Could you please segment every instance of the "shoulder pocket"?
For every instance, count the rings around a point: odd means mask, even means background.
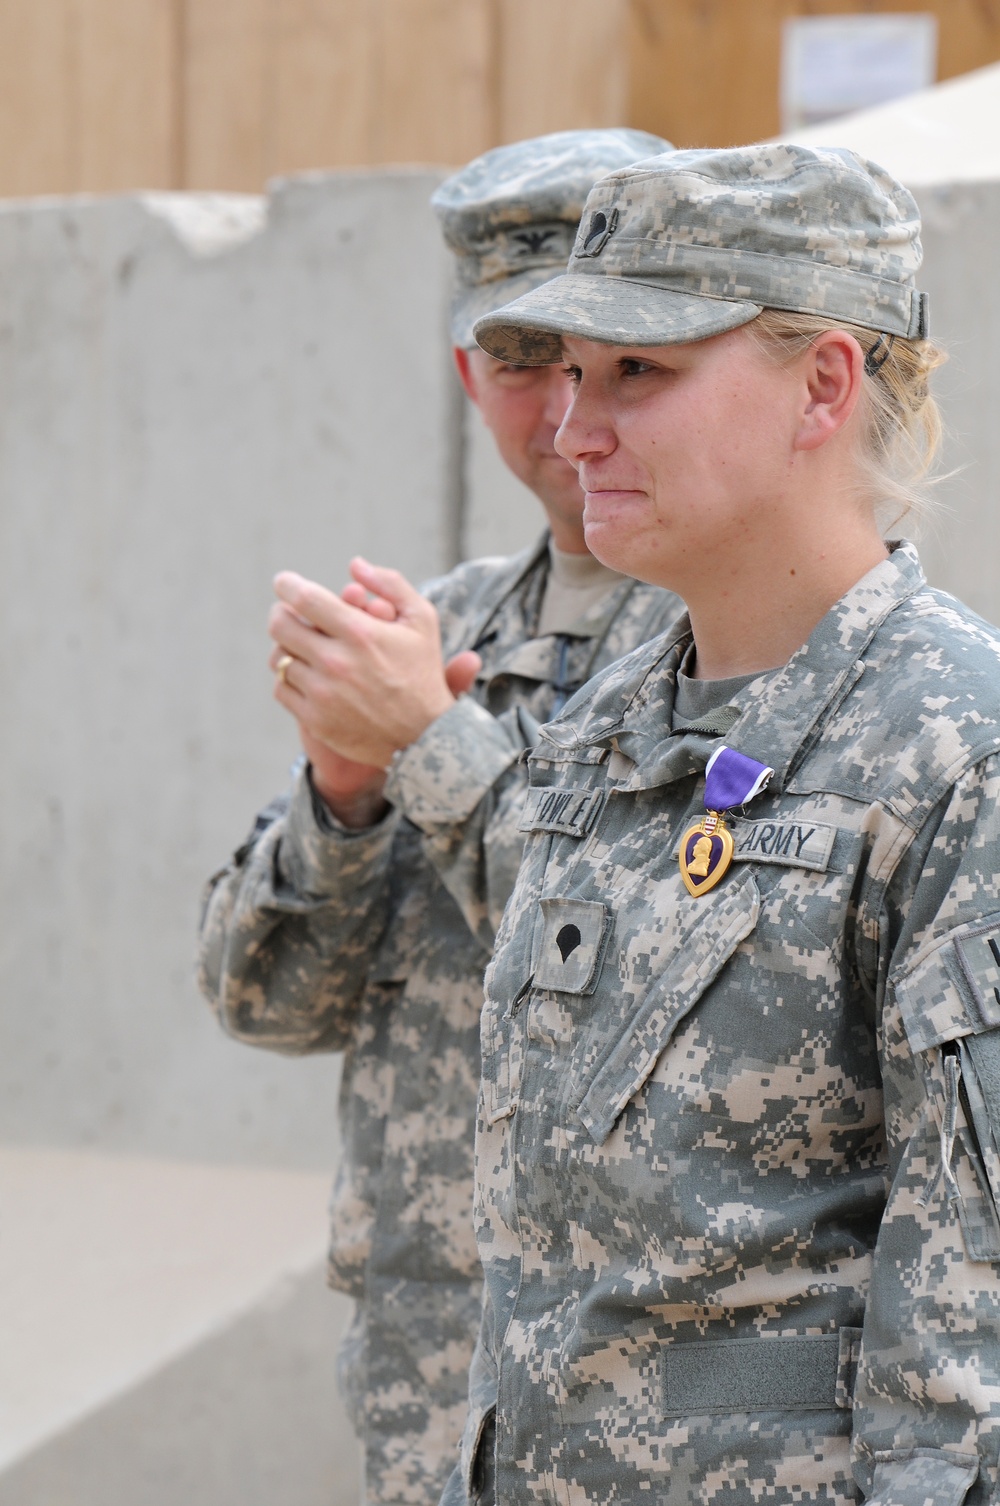
[[[959,1131],[956,1137],[969,1159],[975,1187],[964,1187],[959,1175],[959,1211],[969,1254],[974,1260],[1000,1261],[1000,1028],[979,1034],[962,1038],[956,1043],[961,1085],[961,1105],[968,1123],[968,1135]]]
[[[944,1082],[941,1167],[955,1201],[970,1259],[988,1262],[1000,1261],[1000,914],[965,925],[932,942],[896,980],[896,995],[910,1047],[917,1054],[939,1049]]]
[[[893,980],[910,1046],[917,1053],[960,1037],[1000,1027],[1000,913],[957,928],[919,951],[913,961]]]

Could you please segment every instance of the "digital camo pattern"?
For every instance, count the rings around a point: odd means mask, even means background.
[[[464,767],[461,801],[484,802],[489,782],[500,774],[523,789],[527,770],[515,762],[540,721],[591,673],[662,630],[680,609],[671,593],[626,581],[562,643],[552,637],[528,642],[546,582],[545,545],[516,559],[468,564],[429,588],[440,614],[446,655],[474,645],[485,662],[475,690],[400,759],[391,792],[397,809],[377,827],[347,832],[315,809],[306,774],[296,775],[291,792],[261,814],[251,838],[209,886],[201,939],[201,983],[227,1031],[244,1041],[282,1051],[344,1050],[341,1097],[342,1160],[333,1196],[330,1281],[356,1299],[356,1317],[341,1354],[341,1380],[364,1446],[367,1501],[434,1506],[453,1463],[466,1409],[469,1362],[480,1319],[481,1275],[471,1223],[472,1170],[482,982],[493,934],[482,917],[474,937],[428,861],[419,832],[405,813],[407,759],[435,761],[437,740],[446,748],[460,726]],[[524,839],[512,809],[510,832],[498,821],[489,872],[510,891]]]
[[[816,149],[776,144],[719,151],[684,150],[635,164],[601,179],[589,194],[565,275],[519,297],[516,303],[484,313],[474,330],[477,341],[496,358],[542,365],[561,360],[561,335],[635,346],[698,340],[743,325],[767,307],[827,315],[862,327],[914,338],[926,335],[926,302],[913,283],[922,259],[919,212],[911,194],[880,167],[845,149]]]
[[[926,585],[914,551],[903,544],[840,601],[783,669],[760,676],[742,690],[726,744],[776,769],[769,787],[734,825],[743,854],[711,893],[689,896],[676,863],[681,834],[703,810],[704,766],[721,739],[693,728],[670,734],[675,670],[689,642],[686,623],[607,671],[546,729],[532,754],[525,859],[487,970],[475,1217],[488,1288],[462,1455],[467,1499],[480,1435],[496,1407],[496,1498],[505,1504],[655,1502],[668,1506],[807,1506],[864,1499],[882,1506],[994,1501],[1000,1428],[1000,1178],[1000,633]],[[595,792],[600,809],[573,829],[552,831],[552,813],[568,790],[576,813]],[[503,781],[492,792],[493,820],[504,820]]]
[[[477,318],[537,287],[564,268],[571,252],[584,203],[596,179],[637,159],[670,150],[669,142],[645,132],[625,129],[562,131],[502,146],[482,154],[439,186],[432,198],[446,243],[456,258],[456,285],[452,310],[452,333],[455,344],[466,349],[475,345],[472,329]]]

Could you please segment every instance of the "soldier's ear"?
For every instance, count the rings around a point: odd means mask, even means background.
[[[864,354],[858,341],[847,330],[829,330],[818,336],[802,356],[802,406],[798,430],[795,439],[795,449],[816,450],[843,429],[853,415],[862,390]]]
[[[453,356],[456,368],[463,387],[470,400],[478,405],[479,399],[472,363],[467,350],[456,346],[453,350]]]

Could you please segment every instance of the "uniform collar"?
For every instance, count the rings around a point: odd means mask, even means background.
[[[504,624],[513,610],[519,617],[520,629],[517,638],[523,640],[523,624],[529,612],[537,615],[548,561],[549,533],[546,529],[535,544],[504,562],[497,574],[489,602],[472,626],[466,646],[474,649],[486,658],[491,643],[505,640]]]
[[[784,787],[794,766],[824,722],[846,696],[865,670],[864,657],[874,636],[893,610],[927,585],[915,546],[905,541],[891,546],[890,556],[872,569],[824,616],[807,641],[784,666],[750,685],[743,713],[726,736],[725,743],[769,764],[775,771],[770,787],[777,791]]]
[[[906,541],[890,546],[892,552],[851,588],[819,622],[807,641],[780,669],[762,674],[739,694],[740,716],[725,736],[724,743],[775,769],[769,790],[780,791],[820,726],[862,674],[867,647],[887,616],[902,602],[926,586],[926,580],[914,546]],[[626,755],[634,766],[620,786],[626,789],[651,788],[700,771],[720,739],[704,733],[670,734],[676,671],[692,638],[686,615],[652,648],[633,656],[603,681],[598,695],[573,720],[548,726],[542,736],[559,747],[606,745]]]
[[[552,680],[558,656],[558,638],[571,638],[582,646],[574,657],[574,681],[580,683],[591,672],[590,663],[628,598],[636,591],[637,582],[625,577],[601,600],[582,614],[564,633],[539,639],[525,639],[525,631],[537,622],[549,566],[549,535],[546,531],[533,549],[519,556],[502,595],[477,624],[472,645],[484,661],[476,682],[483,691],[497,676],[509,674],[540,681]]]

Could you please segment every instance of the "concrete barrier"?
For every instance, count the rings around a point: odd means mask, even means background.
[[[0,1506],[241,1506],[353,1506],[359,1499],[360,1468],[357,1447],[339,1406],[333,1371],[345,1300],[325,1290],[319,1268],[278,1284],[265,1300],[128,1387],[0,1473]]]
[[[0,667],[8,729],[0,754],[5,789],[0,896],[10,917],[0,949],[5,999],[0,1056],[0,1139],[326,1168],[331,1158],[332,1061],[288,1062],[227,1043],[212,1024],[189,979],[199,885],[283,777],[296,745],[287,717],[270,704],[264,626],[273,570],[290,564],[338,584],[356,549],[424,578],[464,554],[506,552],[534,535],[538,505],[500,466],[476,417],[463,419],[447,348],[448,267],[427,202],[435,173],[317,175],[278,186],[269,200],[173,196],[6,204],[0,210],[0,515],[5,581]],[[945,524],[930,529],[926,549],[932,576],[990,616],[1000,616],[995,496],[1000,464],[989,377],[1000,304],[988,272],[1000,216],[1000,183],[920,186],[934,327],[953,355],[939,382],[950,434],[946,462],[959,470],[940,490]]]
[[[1000,490],[1000,434],[996,420],[996,381],[993,368],[994,345],[1000,333],[1000,296],[990,271],[1000,226],[1000,178],[996,181],[918,186],[914,190],[922,212],[926,261],[920,284],[929,292],[932,334],[949,355],[948,363],[934,375],[934,388],[942,409],[945,427],[942,467],[945,477],[933,493],[934,512],[918,534],[925,565],[932,583],[950,591],[993,622],[1000,622],[1000,513],[994,501]]]
[[[0,515],[3,709],[0,900],[7,918],[0,942],[0,1134],[4,1215],[30,1167],[40,1196],[51,1186],[36,1147],[87,1147],[94,1156],[61,1165],[58,1202],[82,1211],[71,1227],[35,1225],[37,1254],[5,1239],[4,1288],[33,1323],[6,1325],[0,1380],[0,1501],[6,1506],[173,1501],[343,1506],[357,1495],[357,1460],[333,1381],[333,1353],[346,1305],[322,1290],[325,1190],[335,1159],[336,1059],[285,1060],[226,1040],[193,988],[192,967],[199,888],[283,779],[297,741],[287,716],[270,703],[265,620],[273,571],[290,565],[339,585],[358,550],[427,577],[458,557],[461,406],[447,351],[448,266],[426,201],[440,174],[420,171],[301,180],[278,186],[269,200],[178,196],[6,204],[0,208]],[[303,1169],[315,1172],[306,1269],[293,1223],[267,1244]],[[154,1259],[142,1239],[155,1189],[174,1216]],[[103,1250],[128,1300],[87,1274]],[[206,1222],[205,1179],[217,1211],[241,1195],[242,1216]],[[164,1275],[187,1271],[187,1303],[164,1298]],[[239,1274],[248,1246],[260,1247],[251,1285]],[[119,1157],[146,1156],[138,1182]],[[193,1163],[245,1163],[268,1172]]]
[[[878,107],[782,137],[813,147],[839,143],[880,164],[912,189],[922,212],[925,259],[918,284],[930,294],[931,336],[949,353],[949,364],[935,375],[934,384],[945,418],[946,433],[942,469],[947,477],[934,493],[938,512],[921,532],[922,553],[931,581],[953,592],[991,620],[1000,622],[1000,514],[994,502],[1000,483],[1000,443],[995,416],[993,352],[1000,325],[1000,298],[992,272],[1000,213],[1000,67],[997,63]]]
[[[192,961],[199,888],[284,778],[296,741],[287,715],[270,703],[265,622],[273,571],[288,565],[340,584],[354,551],[392,561],[419,578],[446,568],[458,554],[459,405],[446,347],[448,268],[427,200],[439,174],[402,172],[300,180],[278,186],[269,201],[173,197],[4,204],[0,209],[0,512],[4,590],[0,670],[5,718],[0,777],[9,794],[0,817],[0,900],[9,919],[0,948],[4,1008],[0,1052],[0,1138],[330,1169],[334,1062],[288,1062],[223,1040],[192,986]]]

